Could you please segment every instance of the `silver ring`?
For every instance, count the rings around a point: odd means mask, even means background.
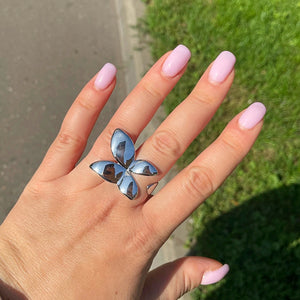
[[[125,132],[120,129],[116,129],[113,134],[111,140],[111,145],[110,145],[113,156],[117,162],[109,161],[97,161],[91,164],[89,167],[105,180],[109,182],[117,184],[120,191],[132,201],[138,194],[138,187],[136,182],[131,173],[147,176],[153,176],[158,174],[157,170],[150,162],[143,160],[135,160],[135,150],[133,141]],[[157,181],[147,186],[147,191],[150,195],[157,185]]]

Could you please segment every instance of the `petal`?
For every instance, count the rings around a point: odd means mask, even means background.
[[[108,181],[116,184],[126,171],[126,169],[120,165],[116,163],[109,161],[96,161],[90,165],[90,168],[94,171],[104,179]]]
[[[133,142],[129,136],[123,131],[119,129],[116,129],[112,137],[111,142],[111,150],[113,155],[117,161],[127,169],[128,167],[134,159],[135,157],[135,150]]]
[[[121,192],[125,195],[131,200],[133,200],[136,196],[138,192],[138,188],[136,183],[132,176],[126,173],[121,178],[117,184]]]
[[[156,168],[153,165],[146,161],[142,160],[136,160],[130,165],[129,170],[129,171],[134,173],[137,174],[148,176],[152,176],[157,174],[158,172]]]

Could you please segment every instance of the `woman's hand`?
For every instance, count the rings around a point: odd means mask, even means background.
[[[201,284],[208,284],[220,280],[228,270],[228,266],[211,259],[199,257],[184,258],[168,264],[148,273],[152,261],[158,250],[178,225],[182,222],[210,195],[218,188],[251,148],[261,129],[265,107],[257,102],[233,119],[216,140],[191,163],[153,197],[146,196],[146,185],[161,179],[210,120],[228,92],[234,77],[234,55],[224,51],[205,72],[191,93],[165,120],[137,151],[136,158],[150,161],[158,170],[158,176],[134,176],[139,188],[139,195],[131,201],[119,191],[117,185],[105,181],[88,167],[97,160],[114,161],[110,147],[111,136],[116,128],[122,129],[135,141],[164,99],[183,74],[190,55],[189,49],[181,45],[161,57],[124,101],[97,140],[88,155],[78,162],[83,152],[89,135],[101,110],[115,87],[115,66],[108,64],[85,86],[66,115],[59,133],[38,169],[8,216],[0,228],[0,278],[13,289],[5,292],[12,293],[14,289],[29,299],[174,299]]]

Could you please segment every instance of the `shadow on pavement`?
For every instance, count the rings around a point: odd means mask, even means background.
[[[288,185],[259,195],[251,199],[246,203],[208,223],[206,229],[196,238],[196,242],[189,254],[212,257],[230,265],[231,269],[225,280],[220,282],[217,289],[213,286],[201,287],[195,294],[197,299],[207,299],[211,300],[220,299],[261,299],[265,300],[272,299],[300,299],[300,228],[299,224],[300,198],[300,184]]]

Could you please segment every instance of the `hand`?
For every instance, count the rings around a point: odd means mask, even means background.
[[[228,52],[223,52],[206,71],[191,93],[165,120],[137,151],[137,159],[147,160],[159,169],[158,176],[135,176],[139,189],[138,197],[131,201],[119,191],[117,185],[105,181],[89,168],[90,164],[99,160],[114,160],[110,148],[110,141],[115,128],[121,128],[135,141],[164,99],[183,74],[191,53],[185,46],[180,46],[160,58],[125,100],[96,141],[90,152],[78,163],[93,125],[115,86],[115,66],[108,64],[85,86],[66,115],[58,135],[51,146],[40,166],[0,228],[0,275],[3,293],[12,293],[14,299],[22,299],[21,294],[30,299],[174,299],[202,283],[207,284],[220,280],[228,270],[228,266],[211,259],[200,257],[183,258],[149,272],[150,265],[158,250],[178,225],[182,222],[211,194],[218,188],[251,148],[261,129],[265,108],[261,103],[255,103],[232,120],[217,139],[191,163],[153,197],[148,197],[145,192],[147,184],[161,179],[210,120],[228,92],[234,77],[234,56]]]

